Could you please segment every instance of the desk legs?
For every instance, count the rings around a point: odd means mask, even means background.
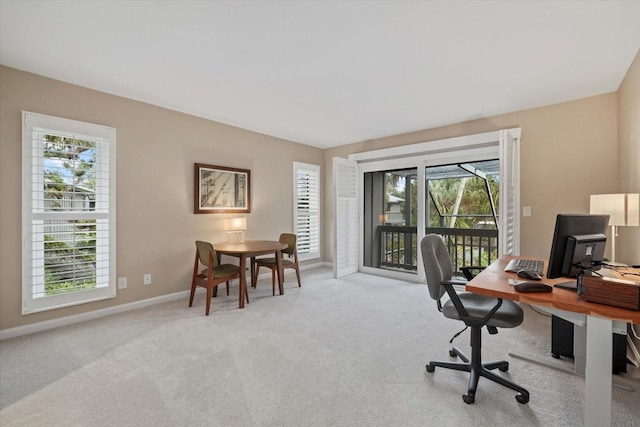
[[[611,335],[612,331],[612,320],[589,315],[587,321],[586,353],[585,386],[585,427],[602,427],[611,426],[612,373],[611,375],[612,357]]]
[[[584,375],[586,368],[586,348],[587,350],[586,342],[587,338],[586,329],[586,325],[578,325],[574,324],[574,367],[576,373]]]

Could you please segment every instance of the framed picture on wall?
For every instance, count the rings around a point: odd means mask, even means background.
[[[250,213],[250,170],[195,163],[194,208],[194,214],[215,213]]]

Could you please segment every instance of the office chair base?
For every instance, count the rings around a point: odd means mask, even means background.
[[[479,362],[479,356],[476,356],[475,360],[471,359],[458,348],[454,347],[449,351],[450,357],[459,357],[463,363],[451,362],[430,361],[426,366],[427,372],[433,373],[436,367],[462,371],[470,373],[468,389],[467,394],[462,396],[464,402],[468,404],[474,403],[475,399],[475,395],[480,377],[484,377],[499,384],[509,388],[519,393],[515,397],[518,402],[522,404],[528,403],[529,399],[529,392],[522,387],[492,372],[493,369],[498,369],[502,372],[507,372],[509,368],[509,362],[505,361],[496,361],[483,364]]]

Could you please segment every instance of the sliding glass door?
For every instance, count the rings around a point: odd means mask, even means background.
[[[499,190],[500,174],[499,163],[497,159],[426,167],[425,172],[427,187],[427,197],[425,203],[425,209],[427,220],[426,234],[434,233],[442,236],[448,248],[456,272],[461,276],[460,267],[465,266],[486,267],[498,257],[499,228],[499,208],[500,194]]]
[[[363,198],[364,202],[363,265],[369,267],[403,271],[416,271],[417,261],[417,226],[418,210],[417,187],[417,168],[404,169],[370,172],[364,174],[364,191]]]
[[[437,233],[445,238],[456,267],[472,264],[487,265],[502,254],[519,255],[519,147],[520,129],[517,128],[352,154],[348,159],[333,159],[349,163],[353,171],[348,180],[336,176],[337,190],[341,188],[341,181],[358,182],[353,204],[340,203],[340,191],[336,200],[335,265],[339,265],[342,258],[339,248],[355,248],[359,271],[417,281],[424,281],[424,272],[420,261],[419,242],[427,233]],[[358,218],[347,222],[345,218],[356,218],[348,212],[356,212]],[[357,230],[351,229],[353,222],[357,220]],[[345,233],[348,228],[357,234]],[[356,211],[345,208],[356,206]]]

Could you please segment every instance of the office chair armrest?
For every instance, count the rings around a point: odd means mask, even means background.
[[[460,267],[460,269],[467,280],[471,280],[481,271],[485,269],[485,267],[479,266],[462,266],[464,267]],[[476,271],[473,274],[472,271]]]
[[[462,279],[457,279],[453,278],[448,281],[446,281],[442,282],[442,285],[465,286],[468,282],[468,280]]]
[[[457,280],[451,280],[446,282],[442,282],[442,284],[459,314],[461,320],[471,323],[482,325],[486,324],[501,306],[503,301],[502,298],[498,298],[496,305],[481,319],[474,318],[470,318],[468,313],[459,298],[453,286],[456,285],[462,285],[466,283],[465,281]]]
[[[451,281],[442,282],[441,284],[445,289],[449,297],[457,311],[461,319],[469,317],[468,313],[462,304],[457,293],[454,288],[455,285],[464,285],[466,282],[459,280],[449,280]]]
[[[502,298],[498,298],[498,302],[497,303],[490,311],[487,315],[485,315],[481,321],[485,324],[489,321],[491,317],[495,314],[497,310],[501,307],[503,300]]]

